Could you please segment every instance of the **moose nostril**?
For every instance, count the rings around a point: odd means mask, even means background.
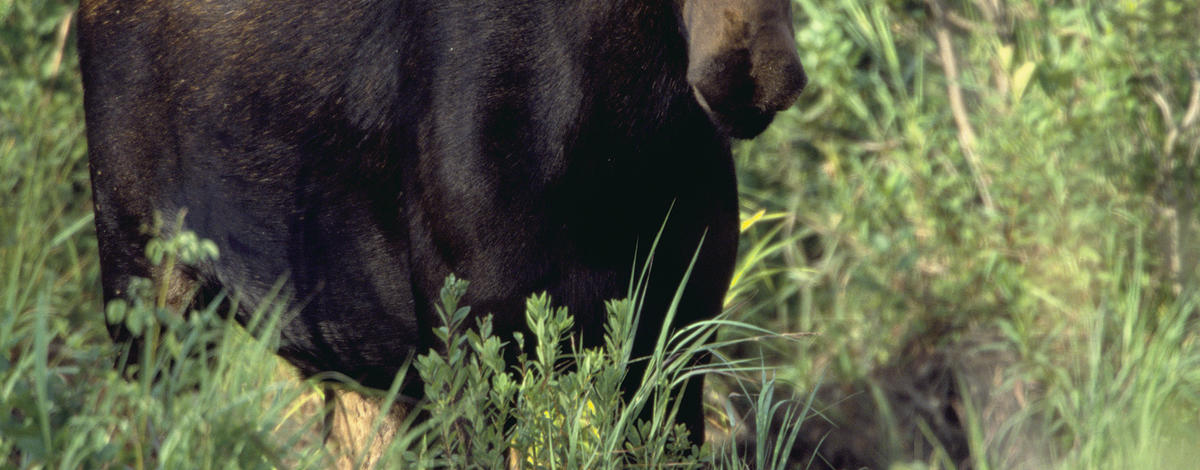
[[[754,71],[754,79],[756,83],[755,103],[759,108],[770,111],[780,111],[788,108],[793,104],[807,84],[808,79],[800,62],[793,54],[781,54],[760,64]]]

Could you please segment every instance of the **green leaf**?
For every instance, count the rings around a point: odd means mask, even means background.
[[[1036,68],[1036,64],[1028,60],[1014,71],[1011,80],[1012,104],[1019,103]]]

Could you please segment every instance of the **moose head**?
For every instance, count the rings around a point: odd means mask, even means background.
[[[791,106],[808,82],[795,47],[790,0],[680,0],[680,11],[688,41],[688,58],[687,79],[698,102],[718,127],[733,137],[750,138],[762,132],[772,120],[775,113]]]

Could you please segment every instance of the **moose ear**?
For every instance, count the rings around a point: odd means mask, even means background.
[[[698,102],[718,126],[734,137],[749,138],[759,134],[771,121],[775,113],[791,106],[806,84],[807,79],[795,48],[789,0],[689,0],[684,3],[683,12],[689,47],[688,81]]]

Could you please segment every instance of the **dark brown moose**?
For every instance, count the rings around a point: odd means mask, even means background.
[[[753,138],[795,100],[807,81],[795,50],[789,0],[207,0],[81,0],[79,33],[90,161],[105,299],[127,297],[131,278],[170,279],[173,304],[205,302],[222,289],[237,300],[241,320],[268,296],[279,279],[295,313],[282,326],[279,354],[307,374],[336,370],[373,387],[387,387],[407,356],[431,349],[438,290],[451,272],[471,282],[464,302],[480,313],[492,313],[499,335],[524,330],[523,299],[543,290],[574,314],[577,336],[588,345],[602,340],[605,299],[623,297],[665,220],[655,253],[633,354],[647,355],[659,331],[717,315],[731,277],[738,237],[737,191],[729,138]],[[143,254],[155,216],[171,222],[185,212],[183,227],[217,244],[219,258],[177,266],[169,277],[154,269]],[[697,442],[704,438],[700,378],[683,386],[679,416]],[[672,325],[663,325],[663,316],[697,248],[700,252]],[[110,329],[118,341],[139,341],[117,324]],[[628,373],[632,384],[641,380],[637,364]]]

